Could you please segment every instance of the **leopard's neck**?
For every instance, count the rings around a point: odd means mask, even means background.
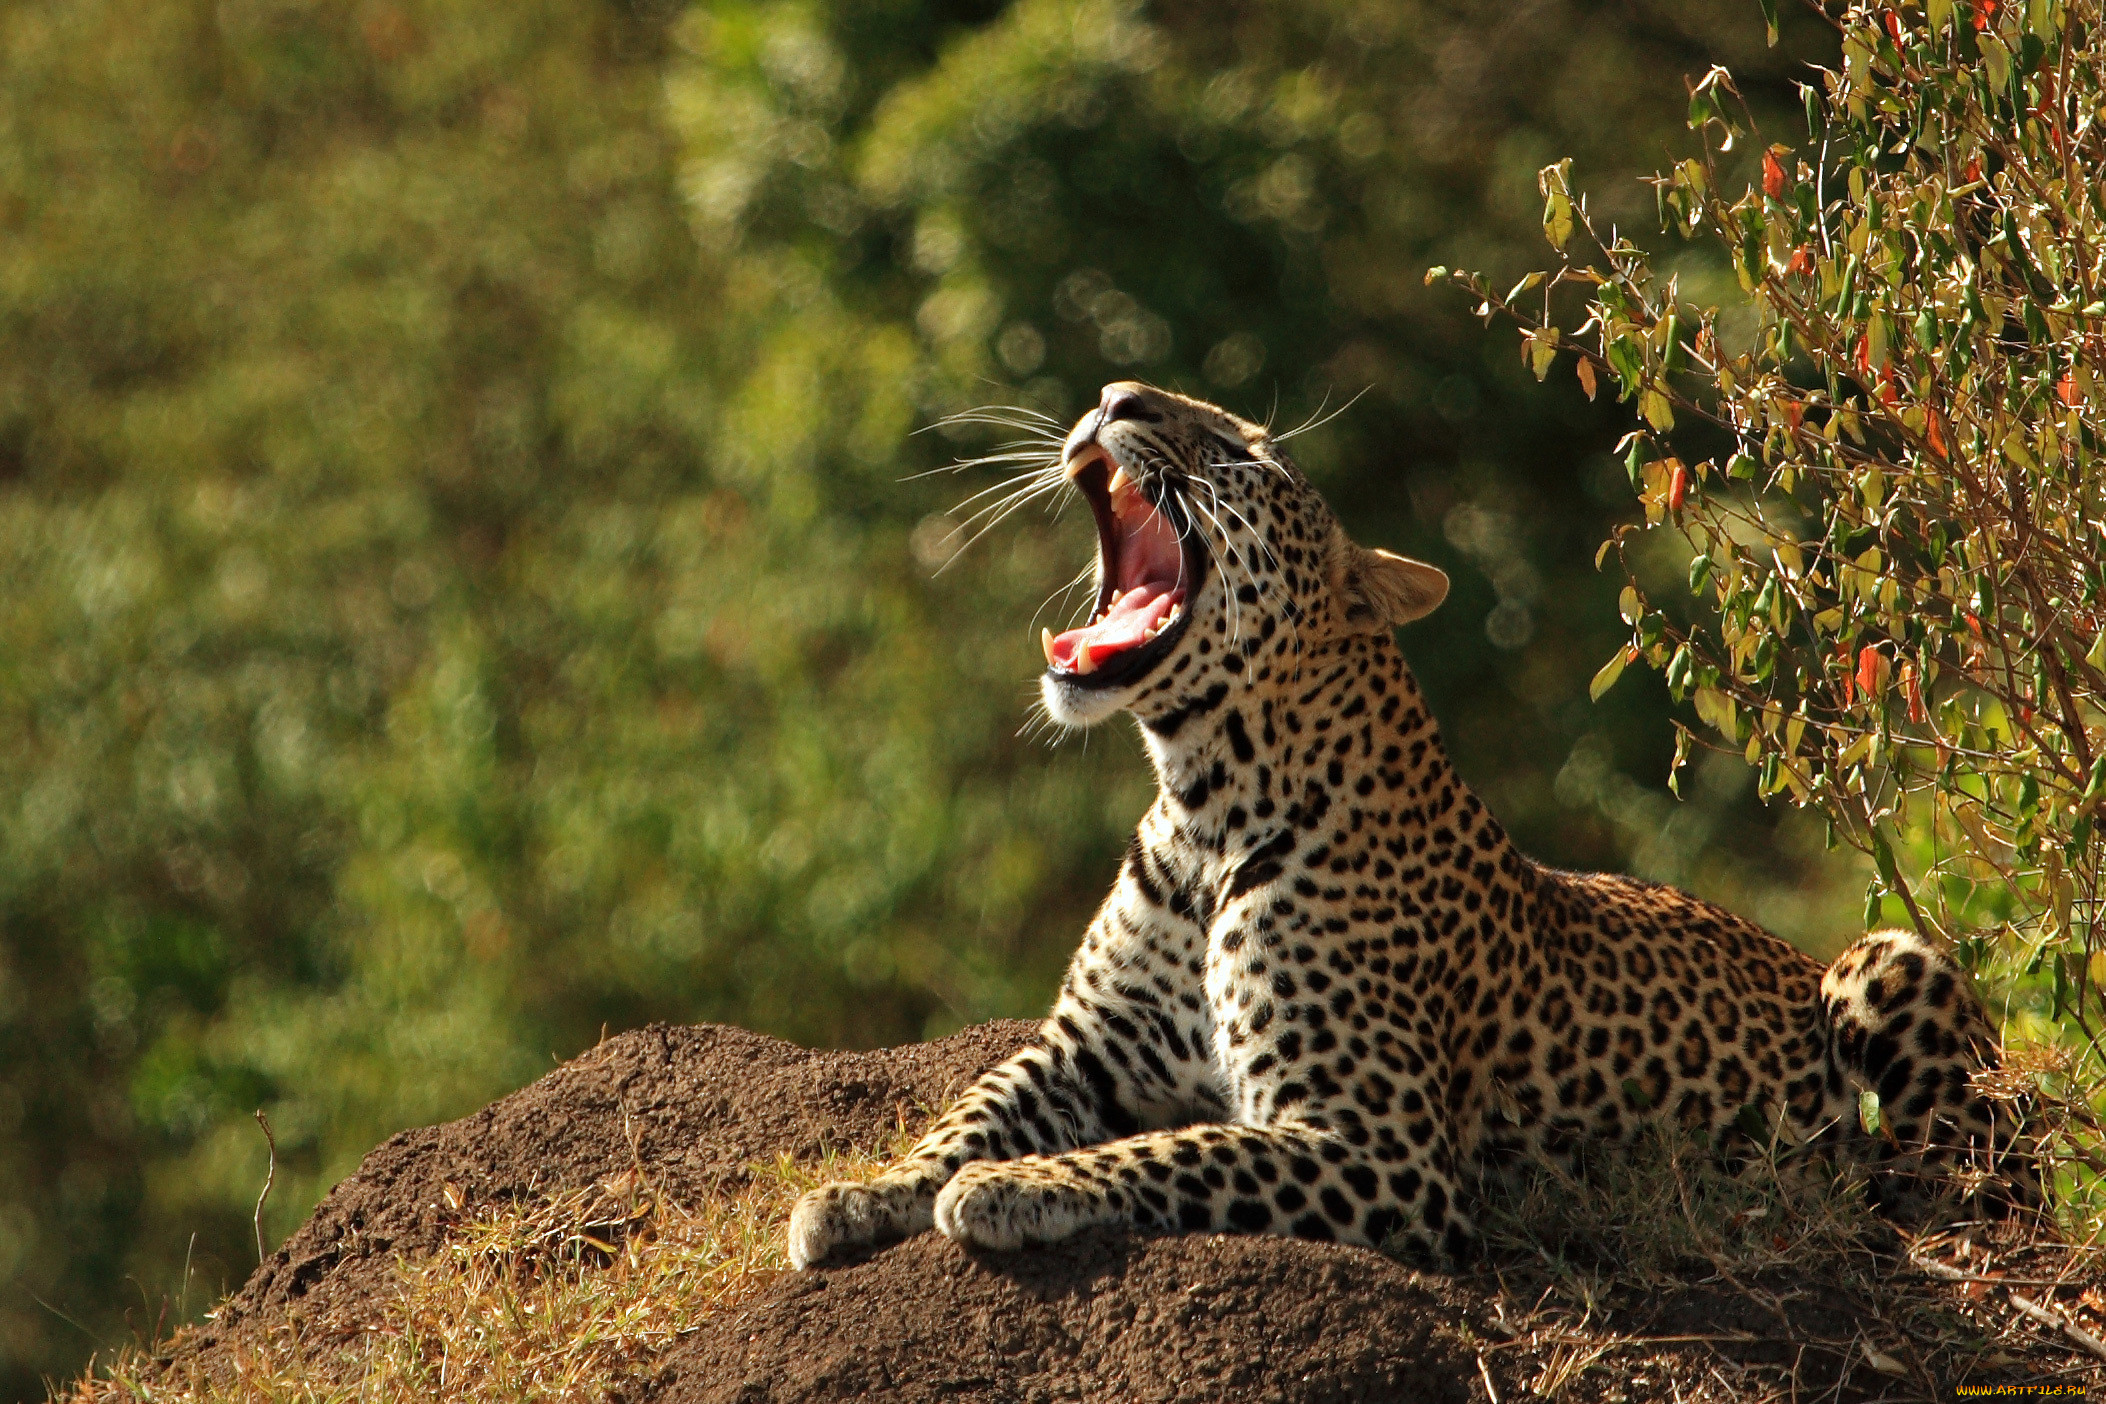
[[[1376,841],[1402,842],[1426,856],[1458,840],[1446,817],[1460,807],[1480,816],[1483,807],[1454,770],[1426,702],[1392,637],[1356,633],[1310,647],[1291,674],[1239,686],[1219,685],[1186,701],[1177,711],[1145,721],[1141,729],[1159,778],[1158,831],[1166,822],[1178,839],[1232,860],[1294,832],[1303,835],[1289,846],[1328,845],[1335,835],[1371,832]],[[1471,846],[1497,862],[1511,842],[1488,815],[1472,825]]]

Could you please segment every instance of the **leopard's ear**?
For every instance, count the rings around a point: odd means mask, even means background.
[[[1339,589],[1349,627],[1385,630],[1423,618],[1441,604],[1450,588],[1447,574],[1435,566],[1384,550],[1364,548],[1345,541]]]

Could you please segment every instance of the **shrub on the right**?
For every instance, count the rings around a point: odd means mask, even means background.
[[[1714,251],[1669,265],[1592,220],[1566,161],[1542,172],[1546,233],[1562,264],[1527,275],[1503,296],[1479,273],[1451,274],[1480,298],[1479,314],[1519,322],[1523,355],[1539,376],[1571,363],[1588,394],[1613,385],[1636,411],[1624,461],[1645,515],[1603,545],[1629,576],[1620,604],[1632,635],[1595,678],[1596,696],[1642,659],[1695,709],[1696,727],[1681,726],[1676,765],[1694,744],[1732,749],[1759,770],[1762,792],[1821,814],[1835,840],[1871,857],[1866,925],[1906,923],[1954,952],[2002,1018],[2011,1064],[2036,1092],[2058,1212],[2083,1237],[2106,1220],[2097,1153],[2106,1042],[2106,932],[2100,925],[2106,766],[2106,479],[2101,467],[2106,330],[2106,41],[2097,0],[1906,0],[1898,5],[1820,7],[1840,35],[1840,63],[1803,88],[1806,134],[1786,143],[1762,135],[1723,68],[1690,85],[1689,122],[1701,149],[1656,180],[1663,226]],[[1662,588],[1655,532],[1679,536],[1677,588]]]

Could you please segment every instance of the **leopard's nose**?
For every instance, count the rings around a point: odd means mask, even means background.
[[[1098,417],[1100,426],[1126,419],[1145,420],[1153,418],[1148,411],[1140,387],[1130,382],[1117,382],[1103,387]]]
[[[1096,444],[1098,434],[1109,425],[1124,420],[1155,424],[1163,418],[1161,411],[1150,406],[1150,388],[1137,382],[1116,382],[1103,387],[1098,407],[1082,417],[1068,436],[1063,449],[1063,462],[1073,463],[1087,450]]]

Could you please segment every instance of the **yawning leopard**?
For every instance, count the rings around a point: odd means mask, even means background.
[[[1555,871],[1525,858],[1454,771],[1392,632],[1439,606],[1449,583],[1436,567],[1354,543],[1268,431],[1211,405],[1136,383],[1114,383],[1074,428],[1055,466],[1095,513],[1099,604],[1088,626],[1045,637],[1044,700],[1057,722],[1085,728],[1124,710],[1136,717],[1161,785],[1034,1041],[967,1090],[904,1158],[868,1182],[830,1184],[803,1197],[789,1223],[789,1254],[798,1268],[933,1226],[956,1241],[998,1249],[1061,1239],[1089,1227],[1271,1233],[1396,1247],[1448,1262],[1473,1242],[1469,1189],[1480,1169],[1520,1154],[1569,1158],[1584,1142],[1627,1139],[1647,1116],[1670,1115],[1724,1143],[1750,1134],[1826,1144],[1875,1166],[1880,1183],[1974,1171],[2009,1148],[2012,1118],[1970,1082],[1998,1056],[1982,1009],[1951,961],[1915,934],[1869,934],[1826,968],[1763,930],[1680,890],[1623,877]],[[1861,1129],[1860,1093],[1871,1090],[1884,1113],[1878,1137]]]

